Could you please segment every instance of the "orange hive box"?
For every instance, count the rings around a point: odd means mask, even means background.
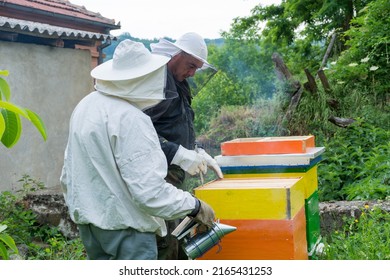
[[[233,220],[221,219],[220,222],[238,228],[235,232],[224,237],[221,241],[219,245],[214,247],[198,259],[207,260],[308,260],[306,233],[306,224],[305,209],[303,207],[292,220]]]
[[[250,155],[271,154],[279,154],[302,153],[307,153],[307,148],[311,148],[315,147],[315,140],[314,136],[287,136],[285,137],[270,137],[248,138],[239,138],[221,143],[221,152],[222,156]]]

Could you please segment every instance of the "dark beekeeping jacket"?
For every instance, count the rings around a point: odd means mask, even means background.
[[[188,82],[185,80],[181,82],[176,81],[170,71],[167,72],[166,100],[164,100],[154,107],[145,110],[145,113],[150,116],[159,137],[162,149],[166,156],[169,167],[169,170],[176,169],[177,172],[178,167],[170,164],[180,145],[187,149],[193,150],[195,145],[194,117],[194,113],[191,107],[191,94]],[[183,174],[180,175],[184,176],[184,171],[179,168]]]

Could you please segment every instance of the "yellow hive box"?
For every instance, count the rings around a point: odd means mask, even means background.
[[[299,178],[262,178],[254,177],[252,178],[226,178],[210,182],[202,186],[195,188],[194,192],[199,199],[203,200],[212,206],[216,214],[216,218],[223,219],[228,219],[249,220],[254,219],[283,220],[289,220],[293,217],[304,207],[305,199],[305,182]]]
[[[315,166],[306,172],[281,173],[269,173],[259,174],[261,173],[255,174],[224,174],[224,178],[280,178],[301,178],[304,183],[305,187],[305,199],[308,199],[314,192],[318,190],[318,178],[317,171],[318,167]]]

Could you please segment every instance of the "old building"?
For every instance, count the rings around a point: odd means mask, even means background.
[[[103,49],[116,39],[110,34],[111,30],[120,29],[120,24],[97,13],[89,11],[82,7],[65,0],[0,0],[0,69],[9,71],[9,76],[5,78],[10,86],[12,96],[10,101],[20,106],[27,108],[39,114],[46,126],[48,137],[46,143],[41,137],[37,130],[28,121],[22,120],[23,131],[19,142],[9,150],[0,144],[0,191],[18,189],[22,185],[19,181],[25,174],[36,180],[42,181],[46,187],[53,187],[59,184],[59,178],[63,161],[63,155],[67,138],[69,119],[72,111],[79,100],[93,89],[93,81],[90,75],[90,70],[104,59]]]

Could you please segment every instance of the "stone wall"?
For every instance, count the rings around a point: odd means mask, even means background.
[[[29,194],[25,197],[24,204],[28,208],[32,210],[37,216],[38,223],[42,224],[46,224],[58,227],[61,232],[68,238],[72,239],[78,237],[78,232],[77,227],[72,221],[69,217],[68,210],[65,204],[64,198],[59,185],[55,187],[43,190]]]
[[[381,208],[383,211],[390,212],[390,201],[335,201],[333,202],[324,202],[319,204],[320,211],[320,215],[321,235],[325,236],[331,233],[335,230],[342,229],[344,222],[344,218],[353,217],[358,219],[362,213],[362,209],[366,206],[370,208],[377,207]]]

